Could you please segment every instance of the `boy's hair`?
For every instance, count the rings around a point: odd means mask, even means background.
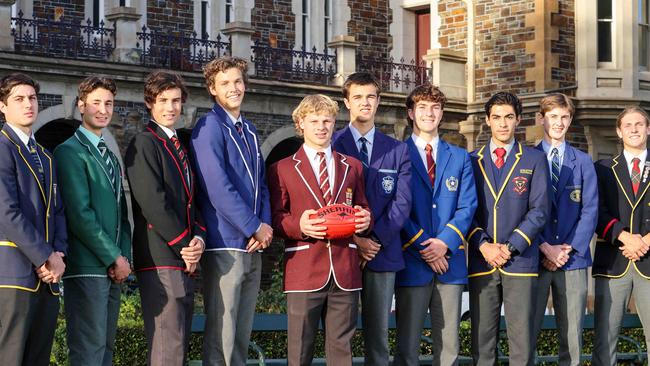
[[[650,118],[647,112],[642,108],[638,106],[628,106],[617,116],[616,121],[616,128],[620,128],[621,127],[622,119],[627,115],[633,113],[637,113],[641,114],[644,118],[647,126],[650,125]]]
[[[357,72],[350,75],[345,81],[342,87],[342,91],[343,97],[347,99],[349,95],[349,90],[352,85],[374,85],[377,92],[377,96],[380,96],[381,90],[379,83],[375,77],[371,74],[367,72]]]
[[[572,118],[575,112],[575,107],[571,99],[564,94],[560,93],[554,93],[544,97],[539,103],[540,107],[539,113],[543,116],[548,112],[555,108],[564,108],[568,110]]]
[[[188,95],[188,91],[181,77],[177,74],[172,72],[157,70],[149,74],[145,80],[144,85],[144,100],[149,104],[154,104],[158,95],[169,89],[179,88],[181,91],[181,100],[184,104]]]
[[[498,92],[491,97],[485,105],[485,112],[487,117],[489,118],[491,110],[494,105],[510,105],[514,109],[515,115],[518,119],[521,116],[523,108],[521,102],[518,97],[514,94],[507,92]]]
[[[37,94],[38,94],[40,90],[40,86],[36,81],[26,74],[22,73],[15,72],[7,75],[0,79],[0,101],[6,104],[13,88],[20,85],[27,85],[32,86]]]
[[[430,102],[439,103],[443,110],[447,100],[445,95],[438,87],[428,83],[426,83],[417,86],[413,89],[406,99],[406,106],[407,110],[412,110],[417,103],[421,101],[426,101]],[[407,119],[411,128],[413,123],[413,122],[407,113]]]
[[[303,98],[299,105],[296,107],[292,113],[292,117],[297,135],[302,137],[303,131],[300,127],[300,120],[309,114],[327,114],[336,117],[339,110],[338,104],[328,96],[321,94],[317,94],[313,95],[309,95]]]
[[[214,59],[208,63],[203,68],[203,73],[207,90],[211,94],[210,90],[214,85],[214,76],[220,72],[224,72],[229,69],[236,68],[240,70],[245,85],[249,84],[247,76],[248,70],[248,64],[244,59],[236,57],[225,56]]]
[[[101,88],[105,89],[111,92],[115,96],[117,91],[116,82],[112,79],[104,77],[90,76],[82,81],[79,85],[78,90],[78,100],[86,103],[87,96],[95,90]]]

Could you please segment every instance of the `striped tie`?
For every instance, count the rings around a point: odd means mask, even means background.
[[[101,138],[97,146],[99,151],[101,155],[104,160],[107,167],[109,178],[112,184],[115,184],[115,171],[111,155],[112,154],[109,150],[104,140]]]
[[[633,158],[632,161],[633,164],[631,176],[631,181],[634,194],[636,195],[638,191],[640,183],[641,177],[640,166],[639,168],[640,159],[638,158]]]
[[[552,186],[555,194],[557,194],[559,181],[560,170],[559,153],[557,148],[553,148],[551,152],[552,159],[551,160],[551,172]]]
[[[436,165],[432,154],[432,146],[428,143],[425,148],[426,153],[427,167],[427,171],[431,184],[432,188],[434,187],[435,179],[435,169]]]
[[[494,155],[495,153],[496,159],[494,163],[497,168],[497,169],[501,169],[505,163],[505,159],[504,158],[506,154],[506,152],[505,148],[503,148],[499,147],[494,150]]]
[[[45,186],[44,171],[42,163],[39,155],[37,149],[36,141],[32,138],[30,138],[28,144],[29,151],[33,161],[37,168],[38,178],[40,182],[43,187]]]
[[[327,165],[324,152],[318,152],[317,155],[319,158],[319,180],[320,188],[324,201],[327,205],[331,204],[332,195],[331,193],[331,189],[329,181],[329,177],[327,169]]]
[[[240,137],[243,141],[248,151],[249,157],[251,154],[251,150],[247,140],[246,140],[243,129],[243,125],[241,121],[236,121],[238,122],[235,122],[236,129]]]
[[[171,136],[171,140],[173,144],[180,159],[182,166],[183,166],[183,170],[186,181],[189,182],[189,167],[186,154],[185,155],[185,151],[176,135]]]
[[[361,161],[363,166],[364,176],[367,176],[367,171],[369,167],[369,160],[367,144],[366,145],[367,139],[364,137],[360,137],[359,140],[361,142],[360,155]]]

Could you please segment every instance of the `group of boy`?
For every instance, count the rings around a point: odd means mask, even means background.
[[[565,141],[575,111],[571,99],[560,93],[542,98],[536,120],[544,129],[544,140],[535,147],[526,147],[514,138],[522,115],[522,104],[513,93],[497,92],[485,105],[486,123],[492,133],[487,143],[472,154],[439,138],[446,98],[441,89],[428,84],[417,86],[406,99],[407,119],[413,134],[403,143],[381,132],[376,123],[381,87],[369,73],[350,74],[343,86],[343,101],[349,112],[349,125],[335,133],[339,105],[326,95],[307,95],[292,113],[295,130],[305,141],[296,153],[270,166],[268,180],[255,126],[242,116],[241,108],[247,85],[246,61],[228,56],[211,61],[204,69],[206,88],[216,103],[194,126],[188,150],[180,141],[175,129],[189,92],[178,74],[156,70],[145,79],[144,100],[152,118],[129,145],[123,162],[110,148],[102,132],[112,119],[117,88],[112,79],[90,76],[80,84],[77,106],[83,121],[74,135],[55,149],[53,156],[34,141],[33,126],[38,113],[38,84],[25,74],[13,73],[0,80],[0,108],[6,119],[0,138],[0,357],[6,365],[48,365],[58,310],[58,284],[63,279],[70,365],[111,365],[120,303],[120,286],[133,269],[138,279],[148,348],[148,365],[185,365],[194,300],[193,274],[201,263],[206,321],[202,361],[207,365],[245,365],[261,274],[261,254],[275,235],[284,239],[284,290],[287,294],[288,365],[310,365],[320,322],[324,327],[327,364],[350,365],[359,297],[361,301],[366,365],[389,365],[388,329],[392,300],[395,296],[397,331],[394,365],[419,365],[421,331],[430,314],[433,365],[458,364],[462,291],[469,286],[472,356],[476,365],[495,365],[501,307],[506,320],[511,364],[531,366],[548,296],[551,291],[560,338],[560,365],[579,365],[587,288],[587,269],[592,263],[589,245],[595,231],[599,238],[594,258],[596,329],[593,362],[597,365],[615,365],[618,330],[629,296],[633,293],[645,331],[650,303],[650,259],[650,194],[646,199],[650,161],[646,149],[650,120],[643,108],[627,107],[616,120],[616,130],[623,143],[623,154],[597,162]],[[333,204],[355,207],[355,234],[345,239],[326,239],[327,228],[315,210]],[[122,179],[125,171],[131,192],[134,228],[132,240]]]

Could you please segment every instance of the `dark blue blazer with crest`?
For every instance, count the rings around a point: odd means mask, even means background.
[[[34,270],[42,265],[53,251],[67,252],[66,223],[62,203],[57,191],[57,181],[52,155],[39,144],[37,149],[44,171],[45,184],[43,186],[38,177],[37,168],[27,148],[13,130],[5,123],[0,134],[0,288],[11,288],[33,292],[37,292],[41,284]],[[58,286],[54,283],[50,288],[53,294],[58,294]]]
[[[369,269],[379,272],[395,272],[405,268],[401,248],[400,230],[408,217],[411,206],[411,163],[406,144],[388,136],[376,129],[374,138],[370,164],[365,182],[365,194],[369,204],[374,222],[373,235],[380,241],[381,249],[373,259],[367,265]],[[333,148],[337,151],[360,160],[359,152],[350,129],[347,127],[336,132],[333,137]]]

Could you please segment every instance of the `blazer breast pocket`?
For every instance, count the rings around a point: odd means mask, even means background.
[[[531,184],[530,179],[532,177],[525,175],[519,175],[517,176],[511,177],[507,185],[506,185],[504,194],[508,195],[508,197],[516,199],[528,199],[529,195],[530,185]]]
[[[439,188],[440,196],[449,197],[455,197],[458,195],[458,191],[460,187],[460,180],[457,175],[448,175],[443,177],[440,181],[441,188]]]
[[[392,197],[395,193],[397,186],[397,170],[383,169],[378,169],[378,178],[376,181],[376,190],[382,195],[388,197]]]

